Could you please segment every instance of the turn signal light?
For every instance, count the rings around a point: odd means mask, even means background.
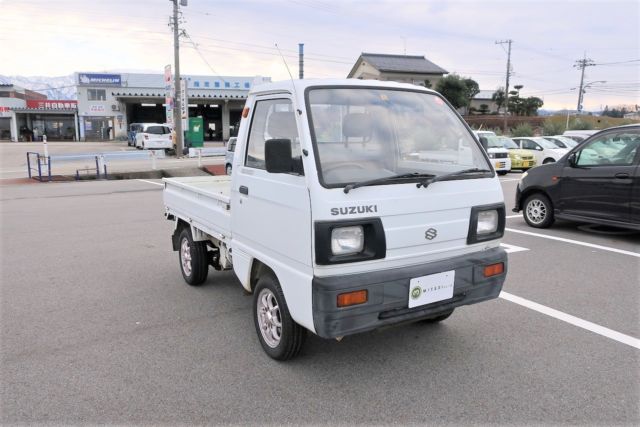
[[[484,275],[485,277],[489,277],[501,274],[504,272],[504,263],[500,262],[501,263],[492,264],[484,267]]]
[[[361,290],[345,293],[339,294],[337,297],[337,307],[344,307],[366,303],[368,299],[368,294],[367,290]]]

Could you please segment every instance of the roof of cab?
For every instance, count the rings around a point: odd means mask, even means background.
[[[285,80],[274,82],[270,82],[257,85],[252,88],[249,94],[251,95],[268,93],[287,92],[291,93],[292,91],[301,92],[310,87],[328,86],[363,87],[375,87],[397,89],[401,89],[418,90],[430,93],[435,93],[435,91],[428,89],[424,87],[410,84],[387,81],[355,79],[301,79],[296,80]]]

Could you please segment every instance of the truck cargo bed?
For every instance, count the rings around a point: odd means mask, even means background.
[[[193,177],[167,178],[163,179],[165,186],[163,196],[166,212],[180,219],[220,240],[228,240],[231,236],[231,224],[230,201],[231,176],[206,176],[204,177]]]

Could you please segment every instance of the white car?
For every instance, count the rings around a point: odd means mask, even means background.
[[[568,152],[569,150],[565,148],[561,148],[552,142],[542,137],[517,137],[512,138],[519,146],[522,149],[532,150],[538,165],[556,162]]]
[[[499,175],[506,175],[511,169],[511,160],[509,156],[509,151],[501,144],[496,143],[495,141],[487,137],[496,137],[495,133],[491,131],[474,131],[473,133],[480,142],[490,158],[494,168]]]
[[[549,140],[561,148],[565,148],[569,150],[578,145],[578,142],[568,137],[560,135],[556,135],[554,136],[544,136],[545,139]]]
[[[171,129],[166,125],[155,123],[141,123],[141,129],[136,132],[135,139],[136,140],[135,145],[137,149],[159,149],[170,150],[173,148],[172,144]]]

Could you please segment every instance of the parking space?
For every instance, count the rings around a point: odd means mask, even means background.
[[[252,299],[243,292],[232,272],[211,272],[206,285],[195,289],[185,285],[170,245],[171,224],[163,218],[161,185],[155,179],[3,187],[0,196],[2,227],[1,333],[2,349],[2,422],[105,423],[172,423],[297,424],[356,423],[379,424],[437,423],[460,424],[639,424],[640,379],[637,374],[640,357],[638,348],[503,298],[457,310],[451,318],[439,325],[409,324],[348,337],[339,343],[310,336],[301,357],[288,363],[276,363],[263,353],[256,338],[251,313]],[[508,230],[503,241],[510,253],[505,292],[638,339],[640,335],[640,260],[638,256]],[[507,228],[638,253],[638,234],[604,235],[587,232],[568,222],[544,231],[531,229],[518,217],[507,219]],[[511,173],[502,179],[507,206],[513,203],[514,179]]]

